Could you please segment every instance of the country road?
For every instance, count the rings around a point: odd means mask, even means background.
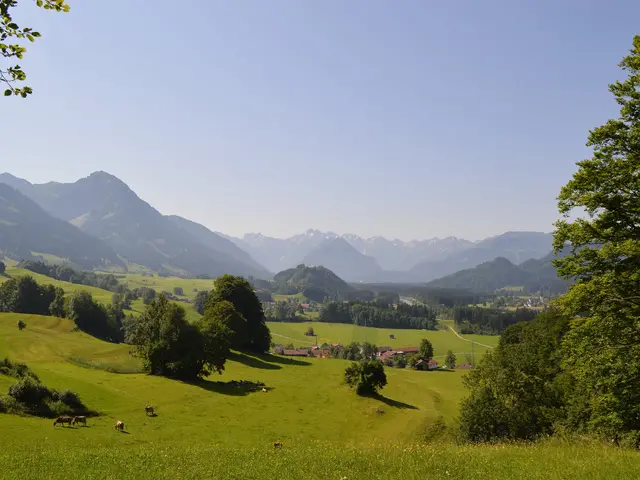
[[[459,335],[451,326],[447,325],[448,328],[460,339],[467,342],[472,342],[472,340],[466,339]],[[490,346],[476,341],[473,341],[473,343],[493,350],[494,346]]]

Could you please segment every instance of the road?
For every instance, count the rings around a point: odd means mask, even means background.
[[[455,331],[451,326],[447,325],[448,328],[460,339],[467,342],[472,342],[471,340],[464,338]],[[473,343],[493,350],[494,346],[490,346],[476,341],[473,341]]]

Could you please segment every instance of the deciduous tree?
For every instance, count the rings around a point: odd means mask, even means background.
[[[565,366],[575,382],[569,410],[575,413],[570,420],[575,428],[601,434],[614,439],[630,436],[635,444],[640,443],[640,285],[640,35],[634,38],[632,50],[619,64],[628,77],[610,85],[609,89],[620,106],[620,115],[590,132],[587,145],[593,148],[592,157],[578,163],[578,170],[562,189],[558,199],[558,207],[564,218],[556,223],[554,245],[557,252],[569,245],[571,254],[555,261],[560,276],[577,280],[557,304],[567,316],[581,318],[574,321],[563,343],[565,354]],[[569,215],[577,209],[585,213],[581,218],[571,219]]]
[[[32,93],[32,88],[28,86],[17,86],[16,82],[22,82],[26,80],[26,74],[20,65],[14,64],[15,60],[21,60],[27,51],[24,41],[34,42],[36,38],[42,37],[40,33],[28,27],[20,27],[13,18],[13,8],[18,7],[18,0],[0,0],[0,57],[3,57],[6,67],[0,66],[0,83],[5,85],[4,96],[18,95],[25,98]],[[34,4],[44,9],[59,12],[69,12],[69,6],[65,0],[36,0]]]

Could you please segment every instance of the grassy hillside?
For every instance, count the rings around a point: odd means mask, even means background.
[[[203,290],[210,291],[213,287],[213,280],[195,279],[189,279],[173,277],[148,276],[133,274],[126,274],[124,275],[117,275],[119,282],[128,284],[129,288],[133,289],[142,287],[153,288],[159,293],[163,291],[167,291],[173,294],[173,289],[176,287],[182,288],[184,293],[184,298],[191,300],[195,299],[197,292]]]
[[[428,338],[434,346],[434,356],[443,357],[449,349],[458,355],[458,363],[466,362],[464,355],[472,350],[470,340],[477,342],[473,349],[477,360],[488,348],[486,347],[496,345],[499,337],[495,336],[469,335],[458,337],[449,329],[436,331],[374,328],[345,324],[324,323],[316,322],[294,323],[267,322],[274,342],[283,344],[292,343],[296,346],[302,346],[315,344],[315,338],[304,335],[309,326],[313,327],[315,333],[318,337],[318,344],[327,343],[331,344],[336,343],[346,344],[353,341],[362,342],[366,340],[378,346],[403,347],[418,347],[422,338]],[[453,323],[444,321],[444,326],[449,325]],[[395,339],[388,338],[392,333]]]
[[[274,478],[289,479],[467,478],[472,479],[505,478],[634,478],[640,471],[640,457],[635,453],[594,445],[458,446],[448,441],[424,444],[420,440],[436,431],[433,426],[437,418],[452,426],[463,391],[461,384],[462,372],[421,372],[387,369],[389,384],[380,399],[358,397],[341,384],[345,362],[337,360],[296,360],[268,356],[252,357],[240,355],[228,363],[225,373],[197,386],[140,374],[118,374],[80,366],[67,360],[70,354],[94,364],[105,362],[133,368],[136,362],[127,356],[128,347],[108,344],[72,330],[68,320],[0,313],[0,355],[27,362],[48,386],[75,389],[86,404],[102,413],[85,428],[51,427],[51,420],[0,414],[1,478],[146,478],[150,479],[203,478],[242,479]],[[249,393],[231,385],[230,380],[265,381],[270,393]],[[116,433],[112,427],[116,418],[125,421],[127,434]],[[142,408],[148,403],[156,405],[158,417],[146,417]],[[18,317],[24,319],[29,327],[19,332],[16,326]],[[0,389],[6,389],[13,380],[0,376]],[[283,441],[283,450],[273,450],[273,441]]]

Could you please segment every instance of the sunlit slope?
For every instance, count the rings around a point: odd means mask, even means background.
[[[79,365],[77,359],[99,366],[104,365],[134,368],[138,362],[128,356],[129,346],[113,345],[74,331],[69,321],[47,317],[0,314],[0,356],[27,362],[45,383],[55,388],[70,388],[78,392],[88,406],[103,413],[103,417],[95,420],[102,429],[96,428],[97,441],[111,442],[107,426],[115,418],[122,418],[135,435],[137,443],[171,438],[172,443],[184,441],[222,442],[226,444],[259,444],[277,439],[309,439],[365,442],[372,437],[397,441],[408,441],[421,435],[426,427],[439,419],[451,424],[457,412],[457,405],[464,392],[461,386],[461,373],[427,372],[387,369],[389,384],[382,399],[360,398],[342,384],[346,362],[331,359],[299,360],[266,355],[260,356],[234,355],[223,375],[213,377],[199,386],[142,374],[118,374]],[[269,393],[243,391],[226,383],[232,380],[262,381],[270,388]],[[144,417],[143,407],[148,403],[157,405],[159,416],[153,419]],[[18,317],[27,323],[27,328],[19,332],[17,325]],[[0,414],[0,442],[5,434],[1,425],[8,417]],[[41,419],[27,419],[34,428],[43,423]],[[70,442],[83,442],[81,435],[68,438]],[[51,428],[48,421],[42,428]]]

